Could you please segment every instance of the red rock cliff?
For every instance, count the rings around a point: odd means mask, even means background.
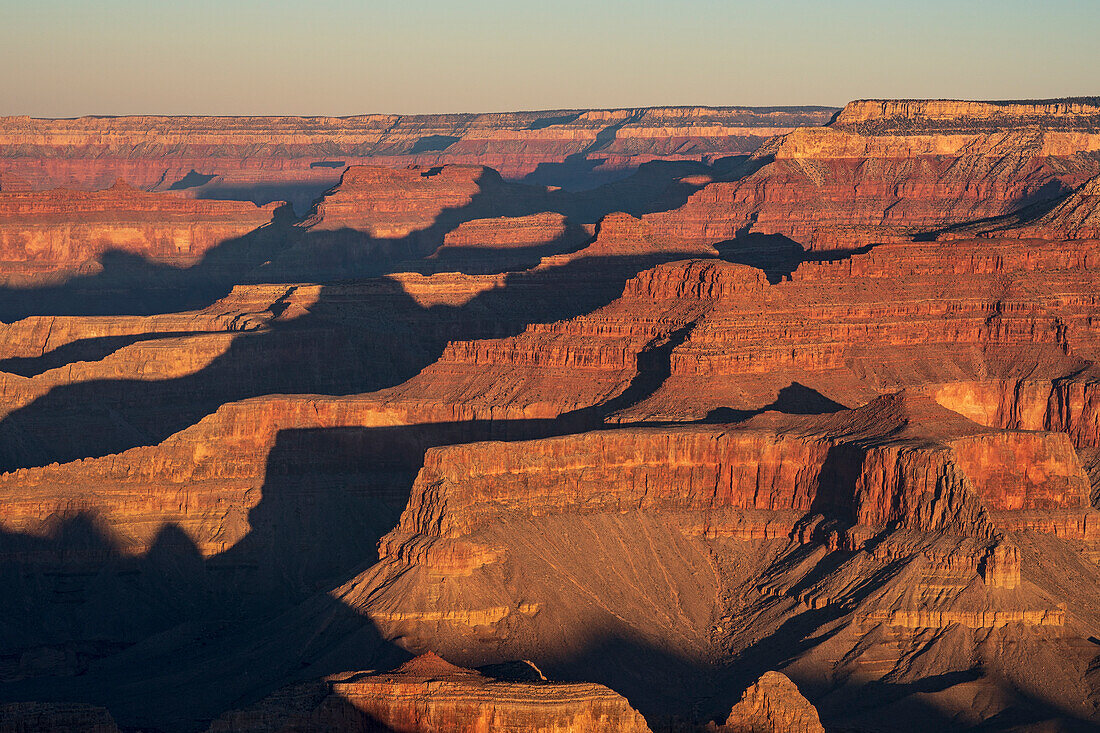
[[[39,192],[0,192],[0,258],[5,264],[2,282],[14,283],[45,279],[76,271],[95,271],[98,257],[108,251],[120,251],[160,262],[181,266],[193,264],[217,245],[240,237],[270,222],[277,204],[258,207],[248,202],[202,201],[137,191],[122,182],[109,189],[89,192],[61,189]]]

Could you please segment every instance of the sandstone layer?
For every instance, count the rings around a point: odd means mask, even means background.
[[[799,692],[797,687],[782,673],[769,671],[745,691],[740,701],[734,706],[724,724],[714,730],[732,733],[825,733],[816,710]]]
[[[531,731],[535,733],[649,733],[645,720],[622,697],[603,686],[593,684],[533,683],[500,681],[485,677],[476,671],[455,666],[428,652],[387,673],[347,673],[327,679],[320,700],[312,710],[281,707],[287,695],[277,697],[253,709],[229,714],[213,724],[208,733],[262,733],[281,730],[316,731],[371,731],[381,729],[403,733],[490,733],[496,731]]]
[[[661,230],[714,243],[750,234],[783,235],[810,249],[848,249],[974,220],[1003,215],[1026,205],[1049,200],[1078,186],[1096,174],[1100,135],[1094,103],[992,105],[938,102],[886,103],[852,102],[826,127],[799,129],[772,140],[753,155],[748,174],[736,181],[711,183],[698,192],[679,210],[652,215]]]
[[[193,265],[216,246],[241,237],[270,222],[278,203],[261,207],[245,202],[201,201],[139,191],[120,181],[107,190],[89,192],[65,189],[46,191],[0,191],[0,260],[4,269],[0,283],[9,286],[51,279],[74,273],[95,273],[103,269],[101,259],[105,254],[134,257],[177,267]]]
[[[580,110],[470,115],[369,115],[346,117],[87,117],[63,121],[12,117],[0,118],[1,175],[20,178],[38,190],[55,187],[104,188],[121,176],[142,189],[179,191],[205,197],[248,198],[262,202],[288,197],[304,208],[316,194],[335,183],[344,166],[363,164],[436,166],[450,163],[491,166],[510,178],[521,178],[537,172],[550,183],[586,183],[592,166],[599,166],[604,177],[618,175],[652,159],[690,160],[750,153],[766,139],[800,126],[823,125],[836,110],[825,108],[668,108]],[[592,158],[592,165],[563,166],[571,157]]]

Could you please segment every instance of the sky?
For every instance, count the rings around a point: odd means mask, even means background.
[[[1100,95],[1100,0],[754,0],[391,0],[386,2],[335,0],[0,0],[0,113],[62,118],[87,114],[340,115],[371,113],[428,113],[688,105],[840,105],[857,98],[930,98],[1009,99]]]

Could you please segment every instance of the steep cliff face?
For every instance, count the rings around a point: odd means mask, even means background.
[[[556,671],[574,670],[566,660],[584,659],[597,678],[629,679],[617,666],[632,658],[600,660],[583,652],[593,638],[632,638],[651,655],[677,653],[701,670],[734,650],[747,654],[764,628],[789,622],[792,613],[821,611],[849,645],[875,627],[889,628],[900,643],[884,654],[894,666],[929,628],[997,629],[1013,624],[1052,631],[1084,622],[1097,610],[1077,596],[1072,617],[1053,600],[1059,591],[1034,570],[1029,549],[1035,541],[1093,543],[1098,535],[1097,512],[1088,506],[1089,480],[1064,434],[991,430],[950,413],[925,396],[898,394],[828,416],[795,416],[767,413],[739,426],[637,428],[581,434],[531,442],[474,444],[429,450],[398,527],[380,542],[381,563],[337,591],[337,597],[370,617],[384,635],[415,652],[431,644],[471,665],[499,656],[524,655]],[[682,680],[660,693],[650,684],[624,688],[656,704],[663,695],[689,695],[690,682]],[[471,633],[483,640],[476,650],[464,643]],[[675,640],[669,642],[668,620],[676,619]],[[831,654],[828,645],[809,656]]]
[[[139,187],[225,197],[287,195],[298,198],[294,204],[306,206],[313,195],[336,182],[343,166],[372,163],[389,166],[461,164],[488,165],[512,179],[528,176],[541,165],[559,165],[571,156],[591,156],[594,163],[569,176],[543,170],[558,182],[583,181],[594,164],[613,176],[654,158],[698,160],[705,156],[724,156],[751,153],[767,138],[801,126],[823,125],[836,110],[825,108],[672,108],[581,110],[471,115],[369,115],[340,118],[310,117],[123,117],[50,120],[10,117],[0,119],[0,146],[5,152],[0,173],[19,176],[38,188],[61,186],[103,188],[122,176]]]
[[[105,252],[116,252],[176,266],[192,265],[218,245],[233,240],[271,222],[277,202],[260,208],[250,203],[189,200],[165,194],[153,194],[137,190],[122,182],[108,189],[90,192],[70,190],[0,192],[0,259],[4,264],[1,282],[8,286],[53,279],[76,272],[97,272],[100,258]]]
[[[312,396],[261,397],[230,404],[161,443],[106,456],[0,474],[0,481],[11,486],[2,527],[7,531],[49,531],[49,517],[90,511],[114,534],[125,539],[124,553],[142,554],[150,550],[164,524],[171,523],[186,533],[200,553],[210,555],[227,550],[247,535],[250,529],[246,516],[264,498],[261,490],[269,471],[284,470],[268,463],[283,431],[297,431],[307,437],[309,431],[359,428],[359,435],[348,433],[346,445],[329,456],[287,455],[284,460],[294,464],[306,458],[315,472],[356,473],[354,447],[371,440],[369,429],[377,428],[395,467],[417,459],[421,444],[415,434],[402,435],[399,430],[386,437],[386,429],[434,420],[431,414],[415,415],[369,398],[343,398]],[[384,499],[391,498],[383,484],[380,488]]]
[[[848,130],[861,130],[866,127],[876,132],[888,130],[900,134],[919,134],[925,131],[991,129],[1041,126],[1052,129],[1068,128],[1074,130],[1093,131],[1100,130],[1100,101],[1096,98],[1069,99],[1010,102],[991,102],[952,100],[857,100],[849,103],[831,120],[830,127]]]
[[[305,226],[318,231],[329,231],[347,228],[358,230],[373,238],[399,239],[430,227],[444,210],[461,208],[470,204],[474,196],[481,191],[480,183],[490,186],[501,183],[499,177],[492,169],[474,166],[446,166],[437,170],[424,168],[393,169],[375,166],[353,166],[345,171],[338,186],[318,201],[313,212],[305,221]]]
[[[193,333],[255,330],[269,324],[275,317],[271,306],[290,296],[296,287],[283,285],[238,286],[224,298],[201,310],[145,316],[91,316],[75,315],[53,316],[32,316],[10,323],[0,325],[0,358],[7,370],[29,376],[28,372],[40,373],[51,365],[60,365],[74,361],[93,361],[92,355],[101,357],[139,337]],[[107,345],[99,350],[92,348],[96,340],[105,340]]]
[[[846,108],[829,127],[799,129],[769,142],[754,155],[757,170],[739,181],[710,183],[679,210],[651,215],[659,230],[707,242],[718,242],[749,234],[782,234],[811,249],[847,249],[973,220],[1003,215],[1027,204],[1050,199],[1081,184],[1096,173],[1096,158],[1087,154],[1100,149],[1100,134],[1094,104],[1025,104],[1010,106],[975,103],[855,103]]]
[[[789,513],[798,516],[813,511],[832,513],[871,528],[899,523],[924,531],[954,531],[984,537],[993,533],[985,511],[1070,510],[1096,521],[1088,511],[1089,482],[1067,437],[1059,433],[995,432],[942,409],[927,397],[900,393],[876,399],[862,408],[825,417],[799,418],[769,413],[738,428],[696,427],[602,431],[529,443],[467,445],[429,451],[400,524],[380,545],[380,555],[408,558],[423,550],[426,537],[453,541],[482,530],[505,516],[537,516],[634,511],[655,512],[727,509]],[[1021,476],[1017,467],[1023,465],[1044,467]],[[1089,523],[1085,532],[1091,537],[1098,529]]]
[[[517,336],[501,339],[451,342],[437,362],[392,394],[398,400],[417,394],[460,403],[481,414],[552,415],[603,403],[616,422],[743,417],[769,407],[786,411],[821,411],[862,404],[881,392],[930,384],[947,385],[1027,379],[1046,382],[1040,413],[1046,414],[1046,397],[1054,391],[1067,395],[1049,409],[1067,417],[994,423],[999,426],[1058,430],[1065,423],[1074,436],[1096,433],[1090,371],[1081,371],[1097,355],[1097,251],[1091,243],[975,239],[958,241],[880,245],[869,252],[832,262],[806,262],[780,283],[770,284],[761,270],[715,259],[668,263],[643,272],[626,282],[621,297],[601,309],[568,321],[533,325]],[[594,243],[574,253],[545,260],[569,259],[578,262],[616,240],[602,228]],[[644,223],[614,215],[602,224],[612,232],[630,227],[652,236]],[[648,241],[635,233],[614,246],[641,252]]]
[[[573,320],[531,324],[516,336],[499,339],[450,342],[438,360],[411,380],[386,393],[386,398],[398,401],[426,399],[453,403],[469,419],[510,418],[547,418],[582,410],[618,398],[635,383],[635,400],[654,385],[669,350],[683,339],[685,330],[722,294],[751,293],[763,287],[763,275],[759,270],[715,260],[657,266],[627,281],[622,297],[607,307]],[[606,252],[625,252],[623,259],[652,256],[658,260],[677,257],[677,252],[663,253],[644,237],[611,235],[602,228],[594,243],[572,254],[547,258],[537,272],[553,273],[557,268],[582,267],[602,282],[614,270],[616,258]],[[622,223],[610,231],[622,233],[638,221],[624,215]]]
[[[1090,378],[1081,371],[1097,354],[1095,249],[1090,245],[972,241],[951,243],[883,245],[840,262],[802,264],[787,281],[763,287],[758,297],[727,298],[705,308],[688,335],[669,355],[669,376],[651,397],[622,414],[621,420],[702,418],[719,407],[750,412],[773,404],[780,409],[826,409],[859,404],[880,391],[931,383],[967,382],[1028,377],[1053,381],[1079,374],[1059,389],[1084,389]],[[627,308],[612,304],[604,316],[633,320]]]

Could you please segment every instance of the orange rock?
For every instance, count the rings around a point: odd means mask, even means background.
[[[48,120],[19,117],[0,118],[0,147],[20,154],[6,157],[2,173],[12,172],[32,182],[37,189],[64,186],[103,188],[121,176],[144,188],[259,190],[292,186],[321,187],[334,183],[345,165],[378,164],[390,166],[464,164],[493,166],[509,178],[525,177],[543,163],[559,163],[597,144],[602,166],[612,173],[630,169],[655,158],[698,160],[705,155],[725,156],[752,152],[763,140],[802,125],[824,124],[836,110],[828,108],[666,108],[447,115],[367,115],[347,117],[87,117],[64,120]]]
[[[301,731],[369,731],[380,727],[399,733],[488,733],[505,730],[564,733],[648,733],[646,722],[623,698],[602,685],[583,683],[527,683],[498,681],[450,664],[430,651],[387,673],[347,673],[326,679],[320,700],[306,699],[313,708],[279,710],[276,706],[287,698],[300,703],[305,695],[278,697],[249,710],[228,713],[212,725],[207,733],[264,733],[290,728]]]
[[[751,233],[784,235],[811,249],[849,249],[978,219],[1002,215],[1083,183],[1097,172],[1095,164],[1082,162],[1077,153],[1100,149],[1096,107],[1085,103],[1020,104],[931,102],[852,102],[826,127],[802,128],[769,142],[753,155],[758,169],[736,182],[714,182],[701,189],[681,209],[649,216],[659,231],[709,244]]]
[[[48,191],[0,191],[0,258],[6,263],[0,281],[8,285],[52,279],[78,271],[93,272],[99,267],[97,259],[107,251],[124,252],[154,261],[179,266],[192,265],[215,246],[242,236],[270,222],[278,202],[260,208],[248,202],[202,201],[139,191],[120,181],[109,189],[89,192],[64,189]]]
[[[725,733],[824,733],[817,711],[799,692],[797,687],[782,673],[771,671],[765,673],[746,690],[741,699],[732,709],[724,724],[713,729]]]

